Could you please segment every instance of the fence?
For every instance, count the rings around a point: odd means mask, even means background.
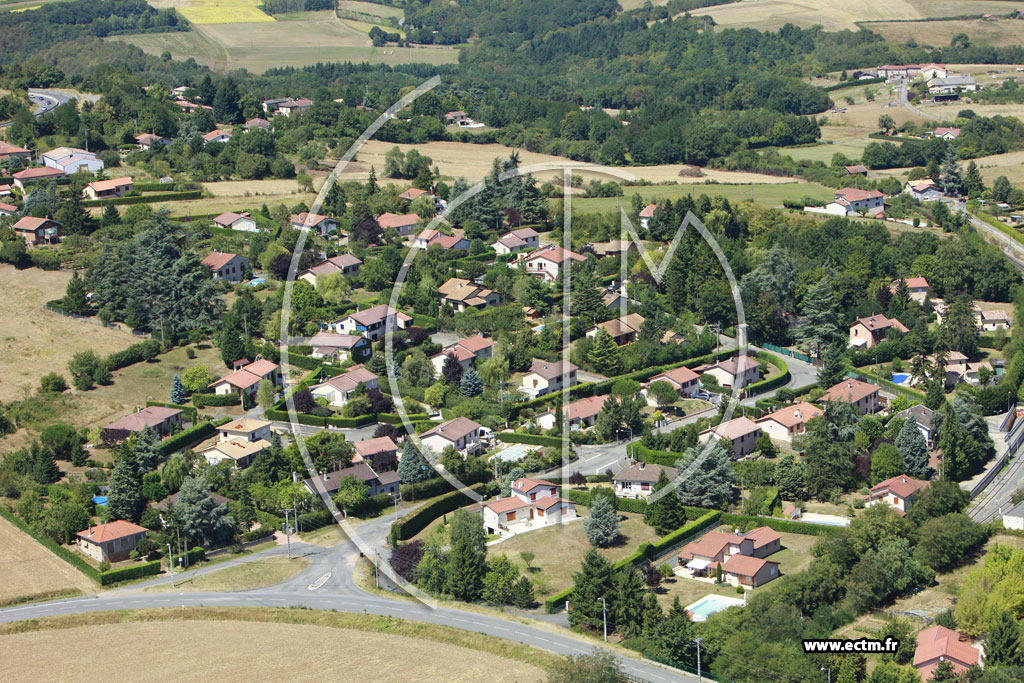
[[[768,343],[762,343],[760,346],[767,350],[789,356],[798,360],[810,363],[812,362],[812,358],[810,356],[785,348]]]
[[[93,316],[85,316],[68,312],[55,307],[49,304],[44,304],[43,307],[45,310],[65,316],[75,318],[86,322],[90,324],[98,325],[124,333],[136,336],[152,336],[147,333],[137,332],[125,329],[114,323],[105,323],[101,320]]]

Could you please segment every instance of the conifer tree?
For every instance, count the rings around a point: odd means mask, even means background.
[[[487,572],[486,553],[486,539],[481,518],[460,508],[452,517],[450,534],[451,538],[451,548],[446,559],[445,591],[460,600],[471,601],[480,598],[484,587],[484,578]]]
[[[37,443],[33,443],[30,452],[32,459],[32,479],[39,484],[49,484],[58,481],[62,474],[56,464],[54,454],[49,448],[42,446]]]
[[[61,302],[65,311],[78,315],[83,315],[88,312],[89,306],[86,296],[87,293],[85,284],[77,271],[74,271],[71,279],[66,286],[66,293]]]
[[[124,447],[118,457],[109,481],[108,500],[107,508],[112,520],[138,521],[145,503],[141,493],[142,477],[135,454],[131,449]]]
[[[615,585],[614,569],[610,561],[591,547],[583,558],[580,571],[573,574],[574,587],[569,599],[571,610],[569,614],[570,625],[574,627],[581,626],[595,630],[601,629],[603,623],[601,598],[606,598],[608,615],[613,616],[615,607],[613,593]]]
[[[607,375],[613,375],[617,373],[620,363],[620,352],[619,348],[609,334],[602,329],[597,332],[592,346],[587,356],[587,361],[591,363],[597,372]]]
[[[1010,611],[1003,609],[997,615],[990,626],[985,645],[985,665],[990,666],[1019,666],[1024,665],[1024,659],[1021,648],[1021,627]]]
[[[606,547],[614,543],[620,537],[620,522],[613,506],[605,496],[596,496],[592,501],[589,515],[583,522],[584,530],[591,544],[598,547]]]
[[[903,458],[904,467],[907,474],[916,478],[923,478],[927,472],[929,453],[925,439],[913,418],[907,418],[904,423],[895,441],[896,446]]]
[[[615,610],[615,626],[618,631],[627,637],[639,636],[643,629],[644,613],[643,599],[646,592],[643,581],[634,567],[627,566],[620,571],[616,583]]]
[[[185,401],[186,397],[182,381],[179,375],[175,374],[172,381],[172,386],[170,394],[170,402],[177,405],[181,405]]]
[[[471,367],[464,372],[460,381],[460,387],[462,395],[466,397],[474,397],[480,395],[483,391],[483,383],[475,369]]]

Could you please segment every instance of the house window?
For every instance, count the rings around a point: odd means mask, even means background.
[[[516,517],[516,513],[514,512],[508,512],[510,513],[506,513],[506,521],[514,521]]]
[[[646,482],[642,482],[644,483],[641,483],[641,490],[645,491],[649,491],[650,489],[650,484]]]
[[[531,501],[535,501],[536,499],[536,493],[531,493],[530,495],[530,499]]]
[[[544,510],[538,508],[537,511],[537,516],[540,517],[544,517]]]

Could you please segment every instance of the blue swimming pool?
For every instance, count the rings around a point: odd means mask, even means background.
[[[897,384],[904,384],[910,377],[910,375],[906,373],[893,373],[891,381]]]
[[[708,594],[696,602],[690,605],[685,608],[687,612],[691,613],[694,621],[704,621],[710,615],[731,607],[742,606],[746,603],[743,599],[712,594]]]
[[[108,502],[108,496],[94,496],[91,500],[97,505],[105,506]]]

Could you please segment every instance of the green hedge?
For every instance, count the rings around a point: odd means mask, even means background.
[[[319,369],[323,362],[319,359],[293,352],[289,348],[288,359],[288,364],[293,365],[308,370],[315,370]]]
[[[375,415],[363,415],[354,417],[332,417],[324,418],[324,424],[341,428],[355,428],[374,424],[378,421]]]
[[[760,526],[766,526],[780,532],[817,536],[827,536],[837,534],[842,528],[837,526],[821,525],[804,522],[730,513],[723,513],[721,517],[721,523],[736,526],[743,526],[752,522]]]
[[[188,550],[184,553],[175,554],[170,557],[176,572],[179,566],[179,558],[184,558],[184,567],[190,567],[197,563],[206,560],[205,548],[197,547]]]
[[[146,407],[155,406],[179,409],[183,411],[184,418],[188,421],[193,422],[197,419],[198,413],[196,406],[191,406],[147,400]]]
[[[232,393],[219,395],[208,393],[195,393],[191,395],[191,400],[196,409],[201,409],[210,406],[233,406],[241,404],[241,399],[236,393]]]
[[[744,396],[749,397],[764,393],[778,387],[783,386],[790,381],[791,376],[787,363],[777,356],[762,351],[757,353],[757,358],[768,362],[781,370],[781,373],[773,377],[751,384],[744,388]]]
[[[402,416],[397,414],[381,413],[376,415],[377,421],[394,425],[398,425],[403,423]],[[429,420],[429,415],[421,413],[407,414],[409,421],[414,423],[418,421]]]
[[[433,477],[423,482],[412,484],[401,484],[400,489],[403,500],[420,500],[452,492],[452,486],[443,477]],[[490,482],[492,475],[491,470],[486,470],[467,477],[463,483],[469,486]]]
[[[500,432],[496,434],[497,438],[506,443],[512,443],[563,448],[569,444],[560,437],[544,435],[527,434],[512,432]]]
[[[925,393],[900,385],[894,383],[888,380],[883,379],[872,373],[861,370],[847,372],[850,377],[857,379],[865,380],[885,388],[896,393],[902,394],[907,397],[917,402],[923,402],[926,397]]]
[[[647,448],[637,441],[629,447],[630,455],[637,460],[652,464],[657,464],[663,466],[674,467],[677,460],[683,457],[682,453],[658,451]]]
[[[574,590],[574,586],[553,595],[545,600],[545,612],[549,614],[553,614],[558,612]]]
[[[419,533],[440,516],[470,504],[465,494],[460,491],[452,491],[420,507],[409,516],[398,520],[392,525],[390,535],[393,543],[410,539]],[[482,495],[486,490],[486,484],[477,484],[469,488]]]
[[[12,512],[0,505],[0,515],[8,521],[37,541],[46,548],[94,581],[100,582],[100,572],[92,566],[79,554],[59,544],[48,536],[38,533]]]
[[[122,350],[111,354],[106,357],[108,368],[112,371],[146,360],[147,357],[156,357],[159,353],[161,349],[160,342],[154,339],[149,339],[139,343],[133,344]]]
[[[86,207],[94,207],[110,205],[126,205],[167,201],[193,200],[202,198],[202,191],[196,189],[195,191],[159,193],[139,196],[129,196],[111,199],[84,200],[80,203]]]
[[[99,573],[99,578],[100,584],[104,586],[141,577],[159,574],[161,570],[161,562],[157,560],[152,561],[121,568],[113,569]]]
[[[661,538],[651,545],[651,558],[655,558],[663,554],[687,537],[717,524],[725,515],[720,511],[707,511],[699,517]]]
[[[167,456],[192,444],[215,435],[219,426],[231,421],[231,417],[225,417],[213,422],[204,422],[164,439],[159,445],[160,455]]]
[[[885,82],[886,78],[881,76],[868,79],[856,79],[844,81],[834,85],[826,86],[821,88],[823,91],[830,92],[847,88]]]
[[[622,498],[616,497],[616,509],[625,512],[639,514],[644,514],[647,509],[647,503],[645,499],[641,498],[634,499]],[[562,495],[574,503],[578,505],[589,507],[591,503],[591,491],[568,488],[563,488]]]

